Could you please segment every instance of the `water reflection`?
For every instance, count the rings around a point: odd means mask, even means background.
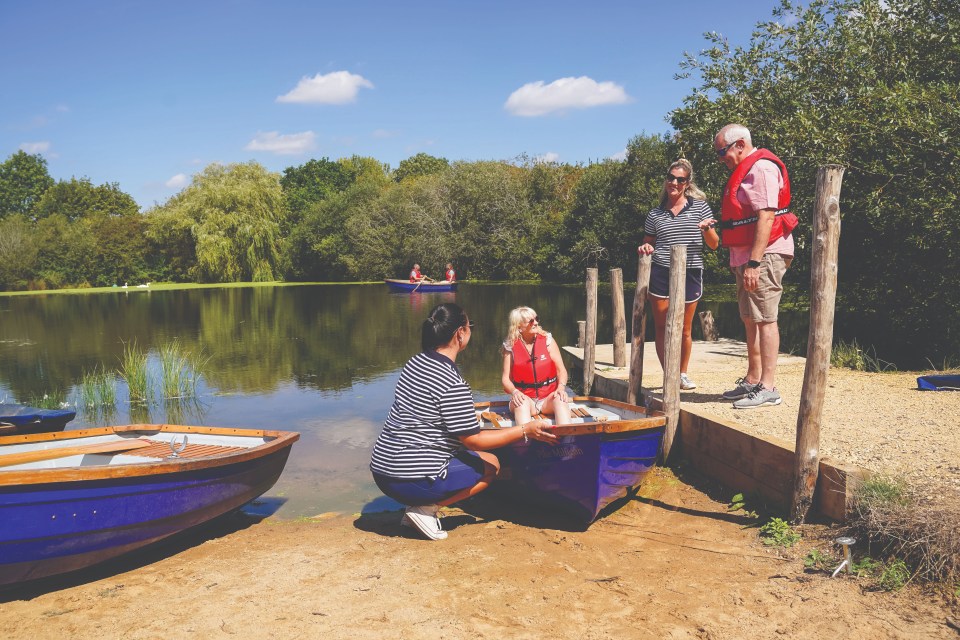
[[[208,356],[196,401],[131,404],[122,384],[118,384],[116,409],[84,410],[68,428],[135,422],[161,422],[294,430],[302,434],[291,455],[287,469],[271,494],[281,517],[311,516],[328,511],[356,511],[379,495],[367,472],[368,454],[390,405],[400,366],[419,349],[420,325],[432,306],[453,300],[465,308],[475,323],[470,347],[457,361],[479,400],[500,395],[501,348],[510,308],[530,305],[562,346],[576,342],[577,321],[584,318],[585,295],[582,286],[492,285],[461,284],[458,293],[390,294],[383,285],[336,285],[253,287],[0,298],[0,398],[25,399],[58,389],[71,394],[84,373],[99,367],[117,369],[126,342],[136,341],[155,363],[157,346],[178,339],[184,349]],[[703,301],[700,309],[712,309],[722,336],[743,335],[734,303]],[[598,318],[598,341],[611,341],[609,290],[601,290]],[[791,319],[784,314],[784,345],[790,344]],[[632,292],[628,292],[625,309],[632,309]]]

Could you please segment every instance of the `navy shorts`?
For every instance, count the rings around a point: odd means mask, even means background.
[[[660,298],[669,298],[669,288],[670,268],[652,262],[649,289],[649,295]],[[697,302],[702,296],[703,288],[703,268],[688,268],[686,272],[685,295],[685,303]]]
[[[420,506],[434,504],[465,489],[472,487],[478,483],[484,475],[485,463],[475,452],[463,451],[450,460],[445,470],[438,476],[432,479],[428,477],[409,479],[400,479],[382,475],[374,472],[373,477],[379,489],[387,496],[406,506]]]

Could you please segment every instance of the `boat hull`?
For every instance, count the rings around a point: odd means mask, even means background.
[[[559,439],[556,445],[535,441],[517,442],[497,450],[504,479],[497,482],[510,494],[557,509],[584,523],[590,523],[607,507],[619,499],[627,497],[632,489],[636,488],[655,464],[661,449],[666,420],[660,415],[637,417],[645,409],[617,402],[617,411],[629,406],[634,418],[627,420],[609,420],[601,423],[589,422],[554,428]],[[599,398],[577,398],[588,406],[612,406],[612,402]]]
[[[62,430],[65,428],[66,424],[76,417],[76,411],[61,409],[43,409],[16,404],[0,404],[0,435],[6,435],[16,433],[33,433]]]
[[[450,292],[456,291],[457,287],[457,282],[436,282],[430,283],[426,282],[416,283],[411,283],[406,280],[390,279],[386,279],[385,282],[391,292],[397,292],[410,293],[414,292],[421,293]]]
[[[261,453],[254,448],[236,455],[150,464],[121,465],[108,469],[98,466],[39,470],[36,482],[0,484],[0,585],[7,585],[82,569],[133,551],[233,511],[268,491],[279,478],[289,455],[294,436],[282,446],[264,447]],[[157,472],[145,471],[144,466],[153,466]],[[26,472],[0,472],[0,481],[5,474]]]

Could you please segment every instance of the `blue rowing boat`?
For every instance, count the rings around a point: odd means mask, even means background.
[[[660,452],[666,421],[662,412],[648,412],[643,407],[597,397],[576,397],[571,404],[574,415],[571,424],[552,427],[559,440],[556,446],[536,441],[514,443],[494,451],[501,462],[502,478],[497,481],[511,495],[518,495],[540,505],[547,505],[562,511],[587,524],[595,520],[604,509],[636,488],[654,465]],[[477,403],[478,419],[483,430],[514,426],[506,402]]]
[[[960,391],[960,375],[956,374],[949,374],[945,375],[932,375],[922,376],[917,378],[918,390],[948,391]]]
[[[81,569],[131,552],[239,508],[269,490],[280,476],[298,434],[292,432],[167,425],[134,425],[0,438],[0,585],[8,585]]]
[[[66,424],[76,417],[76,411],[64,409],[41,409],[20,404],[2,403],[0,407],[0,436],[15,433],[22,433],[63,430]]]
[[[457,282],[442,281],[436,282],[430,282],[422,281],[419,283],[412,283],[408,280],[394,279],[386,279],[385,282],[391,292],[401,292],[408,293],[417,292],[421,293],[452,292],[457,290]]]

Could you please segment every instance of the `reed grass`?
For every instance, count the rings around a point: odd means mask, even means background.
[[[831,350],[831,366],[847,368],[858,371],[878,373],[896,371],[896,367],[891,363],[880,359],[876,354],[875,348],[871,346],[867,349],[860,347],[855,338],[852,342],[839,341]]]
[[[178,338],[159,347],[158,352],[161,371],[161,392],[164,399],[179,399],[196,398],[199,379],[206,361],[201,354],[196,354],[184,348]]]
[[[148,404],[153,400],[153,390],[148,373],[148,357],[146,353],[139,349],[135,341],[129,343],[125,343],[119,373],[126,383],[128,388],[130,402]]]
[[[55,389],[42,395],[30,396],[26,402],[27,406],[43,409],[60,409],[67,405],[66,400],[66,394],[61,390]]]
[[[114,406],[116,401],[116,382],[115,373],[107,371],[101,364],[90,371],[83,373],[77,388],[77,406],[92,408],[107,406]]]

